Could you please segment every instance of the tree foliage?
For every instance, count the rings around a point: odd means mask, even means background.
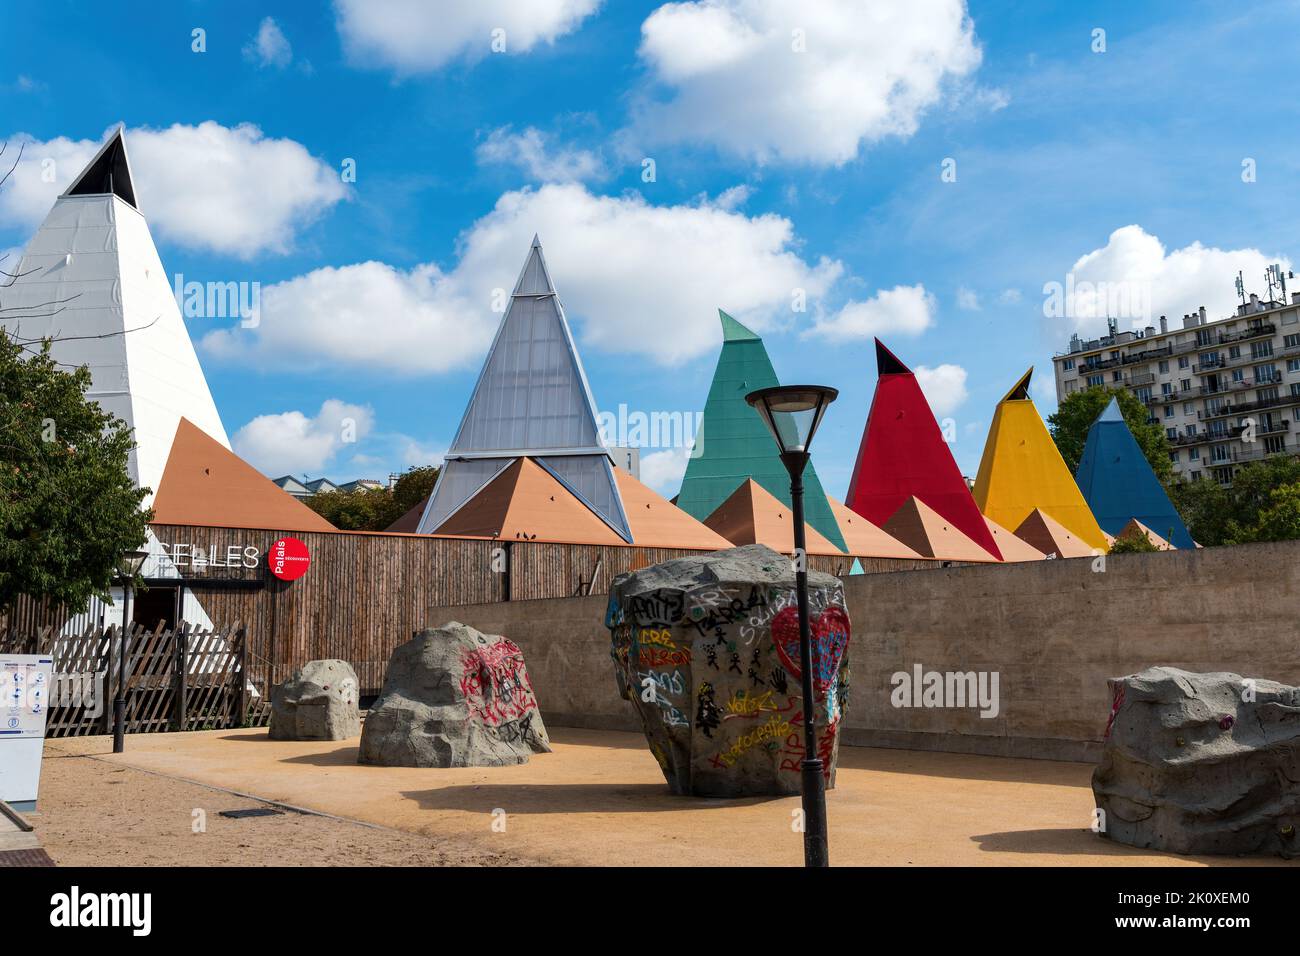
[[[1207,546],[1300,538],[1300,527],[1296,526],[1290,511],[1300,480],[1300,459],[1287,455],[1278,455],[1239,467],[1229,488],[1212,480],[1176,481],[1169,488],[1171,497],[1196,541]]]
[[[93,595],[106,600],[122,553],[142,546],[151,513],[140,508],[146,490],[136,488],[127,468],[134,442],[128,425],[85,397],[93,377],[87,367],[65,372],[53,358],[48,340],[34,347],[0,329],[0,612],[11,608],[21,594],[80,610]]]
[[[1151,412],[1129,389],[1094,386],[1066,396],[1059,404],[1057,411],[1047,418],[1049,430],[1061,455],[1072,474],[1076,472],[1085,447],[1089,428],[1114,397],[1118,397],[1121,412],[1128,427],[1158,478],[1167,483],[1173,475],[1173,467],[1169,457],[1170,446],[1163,426],[1149,421]]]
[[[428,496],[437,480],[439,469],[433,465],[410,468],[396,479],[391,488],[369,489],[362,488],[351,492],[337,491],[321,493],[306,499],[306,504],[341,530],[362,530],[383,531]]]
[[[1109,550],[1110,554],[1133,553],[1154,553],[1160,549],[1144,533],[1131,532],[1117,538]]]

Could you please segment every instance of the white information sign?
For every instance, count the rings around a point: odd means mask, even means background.
[[[0,798],[21,810],[34,810],[37,794],[47,715],[53,691],[53,675],[52,658],[40,655],[0,655]]]

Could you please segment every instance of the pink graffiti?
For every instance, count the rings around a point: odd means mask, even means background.
[[[507,639],[502,640],[483,649],[466,651],[462,659],[463,668],[460,689],[472,714],[488,724],[496,725],[516,720],[537,709],[537,702],[525,669],[522,652],[515,643]]]

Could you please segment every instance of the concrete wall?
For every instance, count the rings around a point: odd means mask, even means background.
[[[1300,543],[1296,542],[1107,557],[1103,566],[1091,558],[854,576],[844,582],[854,630],[850,647],[852,682],[842,740],[847,744],[1074,760],[1096,760],[1111,704],[1105,681],[1160,663],[1200,671],[1224,670],[1300,685],[1297,617],[1300,607]],[[513,638],[522,647],[544,717],[549,725],[638,730],[631,705],[617,697],[604,620],[607,599],[603,596],[446,608],[446,617]],[[927,671],[996,672],[999,676],[999,715],[982,719],[975,708],[895,708],[891,702],[893,673],[911,672],[918,663]]]

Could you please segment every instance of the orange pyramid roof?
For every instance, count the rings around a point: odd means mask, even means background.
[[[952,561],[993,563],[997,560],[985,549],[969,538],[934,510],[914,496],[909,496],[884,525],[884,530],[926,557]]]
[[[1077,537],[1057,521],[1036,508],[1025,519],[1015,530],[1015,535],[1048,556],[1054,554],[1059,558],[1087,557],[1093,555],[1094,550],[1088,543]]]
[[[467,536],[534,540],[579,544],[626,545],[625,541],[553,476],[529,458],[518,458],[438,527],[438,536]]]
[[[1168,540],[1157,534],[1139,520],[1132,518],[1121,530],[1117,538],[1123,538],[1135,534],[1145,535],[1149,542],[1162,551],[1176,549]]]
[[[874,557],[920,559],[922,555],[855,512],[828,494],[827,500],[847,545],[847,553],[856,557]]]
[[[953,561],[992,563],[997,561],[989,552],[967,536],[934,510],[915,496],[909,496],[884,525],[884,530],[925,557]]]
[[[788,554],[794,551],[793,517],[788,507],[751,478],[745,480],[718,508],[705,519],[704,524],[734,545],[764,544],[779,552]],[[809,554],[825,554],[843,556],[843,552],[813,528],[805,523],[806,548]]]
[[[732,543],[659,495],[623,469],[615,468],[614,473],[634,544],[646,547],[718,550],[732,548]]]
[[[159,487],[153,501],[154,523],[290,531],[336,531],[327,520],[289,494],[183,416],[179,422]]]
[[[420,519],[422,516],[428,501],[427,495],[384,530],[388,532],[401,533],[416,533]]]
[[[991,519],[986,517],[985,519],[1003,557],[1004,561],[1010,562],[1033,561],[1044,560],[1046,555]]]

